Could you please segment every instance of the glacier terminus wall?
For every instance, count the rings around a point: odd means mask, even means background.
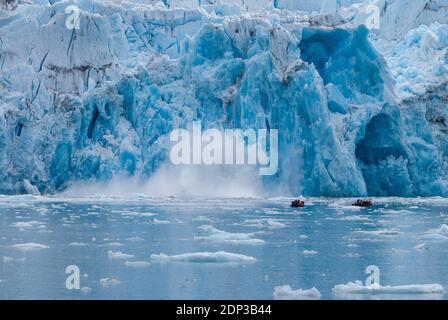
[[[448,0],[311,1],[187,0],[158,1],[142,0],[133,2],[98,0],[30,1],[0,0],[0,194],[53,193],[61,191],[78,182],[106,182],[118,175],[147,179],[168,162],[169,132],[200,120],[205,128],[279,129],[279,172],[261,183],[282,187],[282,194],[341,197],[356,196],[448,196]],[[378,28],[369,28],[365,23],[373,4],[378,8]],[[79,11],[66,9],[75,6]]]

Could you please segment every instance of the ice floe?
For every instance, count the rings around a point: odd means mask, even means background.
[[[98,246],[103,247],[123,247],[123,244],[119,242],[110,242],[108,243],[101,244]]]
[[[3,263],[6,264],[20,263],[24,263],[26,262],[26,258],[16,258],[5,256],[3,258]]]
[[[339,220],[344,221],[359,222],[368,222],[372,220],[370,218],[366,216],[354,215],[348,215],[350,216],[346,216],[339,218],[336,219]]]
[[[134,237],[130,237],[126,239],[127,241],[134,242],[139,242],[144,241],[144,239],[138,236],[132,236]]]
[[[111,250],[110,249],[107,253],[107,255],[109,258],[110,259],[131,259],[135,257],[135,256],[131,254],[127,254],[120,251],[115,252]]]
[[[428,248],[426,243],[421,243],[423,244],[419,244],[414,247],[414,250],[420,251],[423,250],[427,250]]]
[[[448,237],[440,234],[426,234],[422,236],[421,235],[420,239],[426,241],[448,241]]]
[[[247,255],[231,253],[222,251],[216,252],[202,252],[188,253],[170,256],[162,253],[158,255],[154,254],[151,255],[151,260],[161,262],[180,262],[203,263],[242,263],[255,262],[256,260],[255,258]]]
[[[444,224],[439,228],[437,229],[432,229],[427,231],[428,234],[439,234],[444,236],[448,236],[448,225]]]
[[[88,246],[88,244],[83,242],[73,242],[69,243],[69,246],[79,247],[83,247]]]
[[[153,217],[157,215],[158,214],[147,212],[139,212],[129,211],[125,211],[121,213],[122,216],[139,217]]]
[[[356,281],[355,283],[351,282],[345,284],[341,284],[337,285],[333,288],[333,292],[336,294],[342,293],[340,294],[427,294],[444,293],[444,289],[442,285],[438,284],[425,284],[421,285],[415,284],[410,285],[392,286],[383,286],[376,284],[366,286],[360,281]]]
[[[396,236],[400,234],[400,232],[396,230],[390,229],[383,229],[381,230],[377,230],[369,231],[361,230],[355,231],[354,230],[353,235],[357,236],[366,237],[379,237]]]
[[[273,296],[275,300],[319,300],[321,297],[321,293],[314,287],[308,290],[299,289],[294,291],[288,284],[284,286],[278,286],[274,288]]]
[[[287,225],[277,220],[273,219],[248,219],[250,220],[245,220],[242,225],[249,227],[261,228],[276,229],[282,229],[287,227]]]
[[[151,264],[149,262],[145,261],[126,261],[125,264],[125,266],[135,268],[146,268],[150,266]]]
[[[110,250],[109,250],[107,254],[110,259],[131,259],[135,257],[134,255],[123,253],[120,251],[115,252]]]
[[[83,294],[90,294],[92,291],[93,290],[89,287],[83,287],[80,289]]]
[[[27,252],[45,249],[48,249],[49,247],[49,246],[41,244],[35,243],[25,243],[21,244],[16,244],[12,245],[12,248],[23,252]]]
[[[420,237],[421,240],[428,241],[448,241],[448,225],[444,224],[439,228],[435,229],[431,229],[425,232],[425,234]]]
[[[167,220],[163,220],[153,219],[153,224],[156,225],[166,225],[176,223],[176,222],[171,221]]]
[[[102,278],[104,279],[100,279],[100,285],[107,288],[114,287],[120,284],[121,282],[120,280],[113,278]]]
[[[269,228],[274,229],[281,229],[286,228],[286,224],[283,223],[272,219],[269,219],[266,221],[269,227]]]
[[[201,235],[193,237],[196,240],[217,242],[231,244],[261,245],[265,243],[264,240],[253,238],[255,234],[253,233],[232,233],[220,230],[212,226],[208,225],[204,225],[197,228]]]
[[[33,229],[44,229],[46,228],[46,224],[44,222],[34,221],[30,221],[26,222],[20,221],[21,222],[16,222],[12,224],[12,226],[20,229],[21,231]]]
[[[199,216],[194,218],[193,217],[192,221],[202,222],[206,222],[213,223],[216,221],[208,217],[204,216]]]

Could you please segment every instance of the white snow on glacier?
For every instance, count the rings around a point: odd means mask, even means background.
[[[2,5],[0,16],[0,193],[50,193],[60,191],[77,182],[106,182],[117,176],[134,177],[145,180],[167,165],[168,135],[172,129],[186,128],[195,120],[201,120],[206,128],[279,128],[280,170],[276,176],[261,180],[271,193],[290,193],[317,196],[415,196],[448,195],[448,166],[447,93],[448,0],[387,0],[374,2],[379,9],[379,30],[369,31],[364,25],[371,2],[351,1],[249,1],[144,0],[133,2],[118,1],[68,0],[52,2],[37,0],[12,6]],[[77,5],[81,11],[78,29],[67,29],[67,7],[71,5]]]

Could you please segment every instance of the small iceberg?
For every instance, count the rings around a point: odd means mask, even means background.
[[[134,255],[127,254],[120,251],[115,252],[110,250],[108,252],[108,257],[111,259],[131,259],[135,257]]]
[[[100,279],[100,284],[102,287],[109,288],[114,287],[120,284],[122,282],[117,279],[113,278],[102,278],[104,279]]]
[[[314,255],[318,254],[318,252],[314,250],[305,250],[301,253],[304,255]]]
[[[288,285],[283,286],[278,286],[274,288],[274,292],[273,294],[274,300],[319,300],[321,297],[321,293],[314,287],[308,290],[301,290],[303,289],[294,290]]]
[[[27,252],[45,249],[48,249],[49,247],[49,246],[36,243],[26,243],[22,244],[16,244],[11,247],[22,252]]]
[[[427,231],[427,233],[439,234],[448,237],[448,225],[446,224],[442,224],[440,228],[436,229],[432,229]]]
[[[126,261],[125,264],[126,267],[139,268],[146,268],[150,266],[151,264],[149,262],[145,261]]]
[[[17,228],[22,231],[26,230],[37,229],[42,229],[46,228],[46,226],[44,222],[34,221],[30,221],[28,222],[17,222],[12,224],[12,226]]]
[[[26,258],[14,258],[6,256],[4,256],[3,259],[3,263],[6,264],[10,264],[17,263],[19,264],[24,263],[26,262]]]
[[[158,214],[147,212],[141,212],[129,211],[125,211],[121,213],[122,216],[135,217],[153,217],[157,215]]]
[[[83,287],[80,289],[83,294],[90,294],[92,291],[93,290],[89,287]]]
[[[390,237],[397,236],[401,234],[398,230],[392,229],[380,229],[382,230],[366,231],[362,230],[354,231],[353,234],[354,236],[364,238],[362,237],[373,238]]]
[[[265,244],[264,240],[258,239],[253,238],[254,234],[252,233],[232,233],[220,230],[209,225],[204,225],[197,228],[201,235],[193,237],[195,240],[216,242],[230,244],[260,245]]]
[[[411,285],[393,286],[383,286],[376,284],[365,286],[361,281],[357,281],[354,283],[350,282],[347,284],[342,284],[336,285],[333,289],[334,294],[444,294],[444,287],[439,284],[427,284],[419,285],[415,284]]]
[[[202,263],[244,263],[255,262],[256,260],[254,257],[238,254],[221,251],[212,253],[210,252],[203,252],[187,253],[178,255],[174,255],[170,256],[162,253],[158,255],[154,254],[151,255],[151,260],[161,262],[179,262]]]
[[[439,228],[437,229],[433,229],[426,231],[426,232],[421,238],[422,240],[435,241],[447,241],[448,239],[448,225],[444,224]]]

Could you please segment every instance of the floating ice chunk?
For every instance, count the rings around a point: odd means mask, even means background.
[[[442,285],[438,284],[431,284],[417,285],[419,284],[396,286],[383,286],[376,284],[365,286],[361,281],[357,281],[354,283],[350,282],[347,284],[341,284],[337,285],[333,288],[333,292],[337,294],[425,294],[444,293],[444,289]]]
[[[141,217],[152,217],[157,215],[158,214],[146,212],[140,212],[126,211],[121,213],[122,216]]]
[[[22,263],[26,262],[26,258],[15,258],[4,256],[3,259],[3,263],[6,264],[18,263]]]
[[[122,247],[123,245],[122,243],[116,242],[110,242],[108,243],[100,244],[97,246],[104,247]]]
[[[160,225],[173,224],[174,222],[167,220],[163,220],[153,219],[153,224],[158,225]]]
[[[227,244],[242,245],[261,245],[265,244],[265,241],[260,239],[256,239],[238,240],[233,240],[229,239],[229,240],[222,241]]]
[[[431,234],[439,234],[444,236],[448,236],[448,225],[444,224],[439,228],[437,229],[432,229],[427,231],[426,233]]]
[[[392,253],[399,255],[407,254],[410,253],[410,250],[397,248],[393,248],[391,249]]]
[[[338,211],[343,211],[341,212],[348,211],[360,211],[366,209],[361,207],[348,205],[349,206],[346,206],[336,207]]]
[[[321,296],[320,292],[314,287],[308,290],[301,290],[303,289],[294,290],[288,285],[283,286],[278,286],[274,288],[273,296],[275,300],[320,300]]]
[[[286,228],[286,224],[280,222],[272,219],[269,219],[266,221],[269,227],[270,228],[275,229],[279,229]]]
[[[100,285],[107,288],[114,287],[120,284],[121,282],[120,280],[113,278],[102,278],[104,279],[100,279]]]
[[[46,228],[46,227],[44,222],[34,221],[31,221],[27,222],[17,222],[12,224],[12,226],[20,229],[21,230],[37,229],[41,229]]]
[[[264,240],[253,238],[254,234],[252,233],[232,233],[224,231],[217,229],[212,226],[208,225],[204,225],[198,228],[198,229],[202,236],[195,236],[194,239],[197,240],[201,240],[217,242],[225,243],[230,244],[238,244],[257,245],[264,244]]]
[[[383,229],[381,230],[367,231],[363,230],[359,231],[355,231],[352,233],[356,236],[376,237],[393,236],[399,235],[400,233],[399,231],[391,229]]]
[[[377,212],[379,212],[383,214],[398,215],[407,214],[412,212],[408,210],[397,210],[382,208],[378,209]]]
[[[127,241],[134,242],[139,242],[144,241],[144,239],[140,237],[136,236],[132,237],[130,237],[126,239]]]
[[[104,246],[113,247],[122,247],[123,245],[122,243],[116,242],[112,242],[104,244]]]
[[[448,241],[448,237],[440,234],[427,234],[420,237],[421,240],[432,241]]]
[[[282,229],[286,227],[287,227],[287,225],[274,219],[249,219],[244,221],[242,225],[249,227],[261,228],[276,229]]]
[[[423,244],[419,244],[414,247],[414,250],[419,250],[417,251],[428,249],[427,244],[425,243],[421,243]]]
[[[27,252],[45,249],[48,249],[49,247],[49,246],[36,243],[26,243],[22,244],[16,244],[11,247],[22,252]]]
[[[119,251],[115,252],[114,252],[110,250],[108,252],[108,257],[111,259],[131,259],[135,257],[134,255],[126,254]]]
[[[15,260],[13,258],[4,256],[3,259],[3,263],[6,264],[11,263]]]
[[[349,216],[347,216],[340,218],[338,218],[338,220],[354,222],[366,222],[370,221],[370,218],[365,216],[353,215]]]
[[[358,253],[348,253],[344,255],[343,256],[343,257],[352,258],[359,258],[360,256],[360,254]]]
[[[83,294],[90,294],[92,291],[93,290],[89,287],[83,287],[80,289]]]
[[[200,216],[193,218],[192,221],[203,222],[208,222],[212,223],[216,222],[212,219],[208,217],[204,216]]]
[[[151,264],[149,262],[145,261],[126,261],[125,264],[127,267],[140,268],[146,268],[150,266]]]
[[[72,242],[68,245],[70,246],[81,247],[88,246],[88,244],[87,243],[79,242]]]
[[[160,255],[152,254],[151,256],[151,260],[162,262],[180,262],[203,263],[242,263],[255,262],[256,260],[254,257],[238,254],[221,251],[212,253],[210,252],[204,252],[188,253],[177,255],[169,256],[165,254],[161,253]]]
[[[422,240],[431,241],[448,241],[448,225],[444,224],[439,227],[441,228],[428,230],[424,235],[420,237]]]

